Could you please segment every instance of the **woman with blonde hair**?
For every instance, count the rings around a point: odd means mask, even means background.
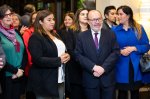
[[[58,29],[58,33],[65,44],[67,49],[67,51],[71,56],[72,58],[72,48],[73,50],[72,46],[74,45],[72,45],[74,42],[75,41],[74,36],[70,28],[74,23],[74,13],[69,11],[70,12],[67,12],[64,16],[63,22],[62,25],[61,24],[59,31]],[[65,96],[68,97],[69,97],[70,92],[70,88],[69,85],[70,87],[69,82],[69,73],[68,69],[69,67],[72,63],[72,59],[66,64],[65,69]]]

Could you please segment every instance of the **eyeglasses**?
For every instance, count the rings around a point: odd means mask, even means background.
[[[14,13],[8,13],[10,14],[5,14],[4,17],[12,16]]]
[[[104,21],[100,18],[96,18],[94,19],[87,19],[90,21],[95,22],[99,21],[97,22],[101,22]]]

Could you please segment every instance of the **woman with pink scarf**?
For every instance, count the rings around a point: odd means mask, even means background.
[[[24,71],[24,66],[26,65],[26,61],[25,56],[26,58],[24,44],[22,39],[18,32],[17,33],[12,25],[12,8],[7,5],[3,5],[1,6],[0,7],[0,38],[3,50],[4,50],[6,57],[6,64],[3,69],[4,74],[0,77],[3,77],[2,83],[2,87],[3,95],[2,99],[20,99],[21,91],[21,86],[22,78]]]

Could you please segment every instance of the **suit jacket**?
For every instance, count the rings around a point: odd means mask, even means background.
[[[42,96],[48,97],[49,96],[53,96],[57,97],[58,95],[58,67],[62,66],[61,65],[61,60],[58,56],[57,48],[54,42],[46,36],[41,36],[41,35],[37,33],[32,33],[34,34],[30,37],[28,45],[29,49],[32,59],[32,63],[33,63],[31,68],[29,72],[29,77],[28,82],[29,80],[29,87],[28,85],[29,90],[33,91],[34,93],[39,95]]]
[[[83,70],[83,86],[86,87],[90,88],[94,88],[98,86],[99,81],[101,81],[102,85],[102,86],[107,87],[112,85],[115,84],[115,62],[116,62],[119,55],[119,47],[117,41],[116,43],[116,38],[114,33],[109,30],[101,29],[101,35],[99,43],[99,50],[96,49],[93,39],[92,34],[90,29],[84,32],[79,34],[77,38],[75,51],[77,60],[79,61],[82,66]],[[102,76],[98,77],[95,77],[92,70],[95,64],[98,65],[102,66],[104,68],[105,72]]]
[[[106,18],[105,20],[104,18],[102,27],[103,29],[107,29],[111,30],[111,26],[110,28],[106,21]],[[114,22],[113,21],[113,26],[116,25],[118,25]]]

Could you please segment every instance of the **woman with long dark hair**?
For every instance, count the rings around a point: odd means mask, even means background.
[[[120,51],[121,55],[116,65],[116,78],[117,84],[116,86],[118,90],[118,99],[128,99],[128,91],[130,91],[131,97],[131,99],[139,99],[139,89],[141,86],[142,75],[140,69],[140,59],[143,54],[149,50],[149,41],[145,31],[143,27],[133,19],[133,12],[131,8],[129,6],[123,5],[124,6],[120,6],[117,10],[119,22],[121,24],[117,25],[119,26],[113,27],[113,31],[115,32],[117,39],[118,42],[120,47]]]
[[[29,72],[28,85],[28,90],[34,92],[36,96],[36,99],[63,99],[64,97],[64,64],[65,64],[69,61],[70,57],[68,53],[64,52],[66,51],[66,48],[64,44],[60,39],[60,38],[56,32],[54,30],[55,22],[53,13],[47,10],[43,10],[38,12],[34,23],[34,32],[30,38],[29,41],[28,45],[29,51],[31,55],[32,60],[32,64],[31,68]]]

